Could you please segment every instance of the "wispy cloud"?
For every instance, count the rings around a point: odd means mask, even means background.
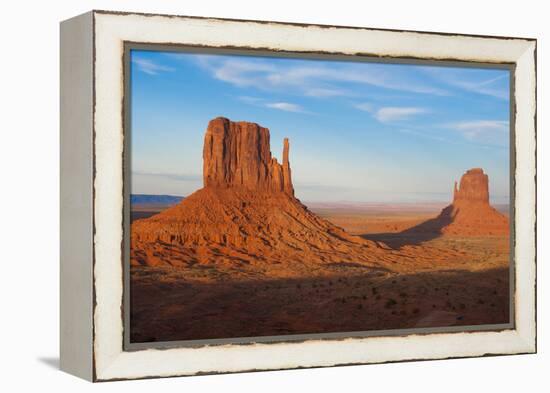
[[[372,104],[368,102],[359,103],[353,104],[355,108],[372,114],[373,117],[380,122],[384,123],[388,123],[406,120],[410,119],[420,114],[427,113],[428,111],[427,109],[418,107],[381,107],[377,108]]]
[[[238,98],[239,100],[248,104],[262,107],[284,111],[288,112],[301,113],[311,113],[306,111],[302,106],[294,103],[279,101],[273,102],[262,98],[247,96],[239,96]]]
[[[238,96],[237,99],[243,102],[251,105],[264,106],[264,104],[266,100],[262,98],[249,96]]]
[[[473,92],[479,94],[488,95],[496,98],[503,99],[509,99],[509,90],[505,88],[494,86],[496,82],[507,76],[505,75],[500,75],[500,76],[479,82],[475,82],[464,80],[457,80],[451,81],[454,85],[468,91]]]
[[[305,91],[305,95],[312,97],[324,98],[342,96],[354,96],[355,94],[348,90],[341,89],[335,88],[324,88],[310,88]]]
[[[470,141],[499,146],[508,145],[509,129],[509,122],[500,120],[476,120],[474,121],[466,121],[458,122],[446,125],[446,127],[455,130],[465,138]]]
[[[304,112],[303,108],[299,105],[285,102],[275,102],[273,103],[268,103],[265,105],[266,107],[290,112]]]
[[[364,103],[359,103],[353,104],[354,107],[359,110],[371,113],[374,112],[374,105],[368,102],[362,102]]]
[[[298,61],[294,63],[270,62],[260,59],[226,59],[205,55],[196,56],[196,63],[207,71],[215,78],[241,88],[250,87],[265,91],[289,91],[306,96],[319,98],[339,96],[353,96],[357,94],[341,85],[348,83],[355,88],[359,85],[367,85],[385,89],[423,94],[440,95],[448,95],[449,92],[436,86],[426,84],[397,69],[390,69],[379,64],[364,64],[343,63],[330,66],[321,65],[306,61]]]
[[[503,70],[488,70],[470,69],[452,70],[433,67],[426,67],[424,70],[441,82],[453,87],[461,89],[468,92],[494,97],[500,99],[510,99],[509,83],[508,79],[509,73]]]
[[[428,111],[424,108],[412,107],[382,107],[375,112],[374,117],[379,121],[384,123],[405,120],[409,119],[414,116],[420,114],[426,113]]]
[[[235,85],[239,87],[245,87],[271,84],[272,85],[280,84],[275,79],[278,75],[274,66],[264,63],[256,61],[247,61],[230,59],[230,60],[223,60],[219,66],[211,66],[210,68],[215,78]]]
[[[136,65],[139,70],[147,74],[152,75],[156,75],[162,72],[172,72],[176,70],[171,67],[165,66],[157,63],[149,59],[142,58],[133,56],[132,63]]]

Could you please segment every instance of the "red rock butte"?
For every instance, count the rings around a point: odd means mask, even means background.
[[[499,235],[507,235],[509,232],[509,221],[507,217],[499,212],[489,204],[489,179],[487,174],[480,168],[474,168],[469,170],[461,177],[459,187],[455,181],[453,200],[452,204],[446,207],[436,219],[438,224],[441,226],[440,231],[445,234],[468,236]]]
[[[284,139],[282,164],[272,156],[270,149],[270,133],[268,129],[257,124],[248,122],[233,122],[221,116],[210,121],[205,132],[203,154],[203,175],[204,187],[194,192],[176,205],[148,218],[136,220],[131,226],[130,263],[135,266],[189,267],[195,264],[222,264],[228,266],[267,264],[280,267],[279,275],[284,276],[292,269],[316,270],[316,265],[348,263],[365,267],[392,268],[398,263],[401,269],[407,267],[414,270],[421,261],[432,264],[433,256],[427,247],[417,248],[406,246],[399,251],[390,250],[386,245],[354,235],[313,213],[294,196],[289,157],[289,140]],[[415,231],[466,236],[508,234],[508,219],[489,205],[488,176],[480,169],[471,169],[462,176],[459,189],[456,184],[453,203],[443,210],[439,216],[408,231]],[[403,258],[402,252],[416,255],[414,264],[408,264]]]
[[[309,211],[294,195],[289,158],[289,140],[284,140],[282,165],[270,152],[270,133],[268,129],[257,124],[246,122],[233,122],[221,116],[210,121],[205,132],[203,155],[203,173],[204,187],[185,198],[178,204],[148,218],[135,221],[131,227],[131,262],[135,265],[184,266],[195,263],[291,263],[360,262],[377,266],[379,259],[373,252],[382,250],[375,242],[351,235],[341,228]]]
[[[479,203],[485,205],[489,205],[489,179],[487,174],[485,174],[481,168],[474,168],[467,171],[462,177],[460,181],[460,188],[457,187],[457,182],[455,182],[453,200],[453,205],[457,206],[464,205],[469,205]]]
[[[283,161],[280,165],[276,158],[271,156],[270,145],[270,134],[269,130],[255,123],[243,122],[233,122],[221,116],[209,122],[204,139],[203,158],[203,169],[204,187],[218,187],[241,186],[251,189],[270,191],[282,191],[290,195],[294,195],[289,160],[289,143],[288,138],[284,138],[283,155]]]

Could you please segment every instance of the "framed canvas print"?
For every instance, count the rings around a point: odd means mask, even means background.
[[[491,37],[346,27],[93,11],[61,23],[61,369],[89,380],[97,381],[496,355],[536,352],[536,40],[523,38]]]

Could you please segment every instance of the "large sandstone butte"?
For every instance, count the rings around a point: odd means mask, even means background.
[[[488,175],[484,173],[482,168],[474,168],[467,171],[461,178],[459,186],[455,181],[454,188],[453,203],[443,209],[438,217],[409,230],[409,232],[422,231],[436,231],[443,234],[465,236],[508,235],[509,231],[509,219],[491,206],[489,202],[489,182]]]
[[[197,263],[257,264],[267,262],[288,264],[350,262],[377,266],[380,260],[375,254],[385,251],[376,243],[348,233],[311,212],[294,195],[289,159],[289,140],[284,140],[282,165],[271,155],[269,130],[254,123],[244,122],[234,122],[222,117],[210,120],[205,134],[203,156],[204,187],[189,196],[176,205],[152,217],[135,221],[131,227],[131,261],[133,265],[166,266],[187,266]]]
[[[241,186],[250,190],[271,191],[282,191],[290,195],[294,195],[289,162],[289,142],[287,138],[284,139],[283,155],[283,164],[279,164],[276,158],[271,155],[269,130],[254,123],[244,122],[233,122],[225,118],[220,117],[210,121],[207,128],[204,141],[203,156],[203,167],[204,187],[222,187]]]

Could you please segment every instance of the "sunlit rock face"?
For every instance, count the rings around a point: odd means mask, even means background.
[[[294,195],[289,160],[289,140],[284,138],[283,161],[281,165],[271,154],[270,147],[270,130],[255,123],[245,122],[234,122],[222,117],[210,120],[205,135],[203,153],[203,167],[204,187],[243,187],[253,190],[261,190],[282,191],[290,195]]]
[[[489,205],[489,179],[487,174],[485,174],[481,168],[474,168],[469,170],[461,177],[460,184],[460,188],[457,187],[457,183],[455,182],[453,205],[457,206],[461,204],[467,205],[474,203],[479,203]]]
[[[441,232],[447,234],[471,236],[498,235],[505,235],[509,233],[509,221],[507,217],[499,212],[489,204],[489,176],[480,168],[473,168],[465,172],[460,180],[459,187],[455,181],[454,190],[454,195],[452,204],[445,208],[439,216],[440,220],[449,222],[441,227]]]

